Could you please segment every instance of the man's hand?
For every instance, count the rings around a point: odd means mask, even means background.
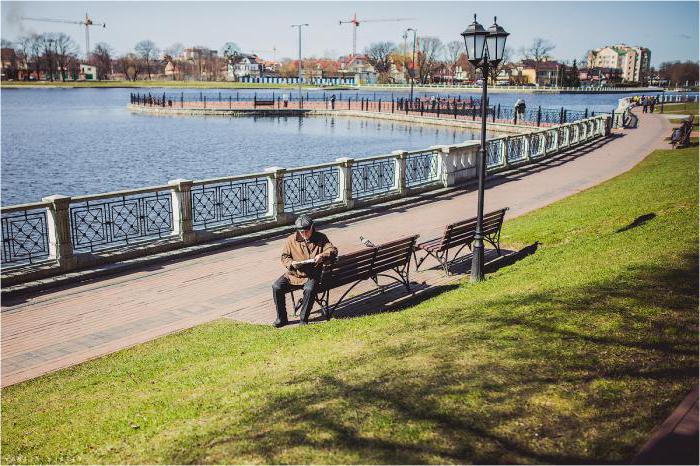
[[[320,254],[319,254],[315,256],[314,260],[316,265],[318,265],[322,263],[324,259],[324,257]]]

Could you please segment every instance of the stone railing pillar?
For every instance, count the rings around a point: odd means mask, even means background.
[[[49,250],[49,259],[55,259],[62,271],[69,271],[75,268],[76,264],[76,258],[74,254],[71,238],[69,214],[70,197],[61,195],[54,195],[42,198],[42,201],[51,203],[47,210],[47,227]]]
[[[439,180],[441,181],[444,187],[455,186],[455,165],[456,167],[455,159],[458,154],[458,148],[447,145],[436,145],[429,148],[437,151],[437,171]]]
[[[190,244],[194,242],[195,234],[193,226],[191,196],[191,192],[193,181],[184,179],[177,179],[167,182],[171,189],[171,200],[173,219],[173,233],[185,244]]]
[[[268,210],[278,224],[284,224],[288,223],[290,216],[285,212],[284,205],[284,174],[286,170],[285,168],[273,166],[264,169],[265,172],[269,173],[268,184],[269,201]]]
[[[339,171],[340,175],[339,180],[339,191],[341,196],[341,200],[347,209],[349,210],[354,207],[355,201],[352,196],[352,174],[354,158],[343,157],[335,160],[340,164]]]
[[[392,151],[392,153],[395,157],[396,169],[395,168],[396,176],[396,188],[398,192],[401,196],[405,196],[408,192],[408,188],[406,182],[406,163],[408,156],[408,151],[398,150],[396,151]]]

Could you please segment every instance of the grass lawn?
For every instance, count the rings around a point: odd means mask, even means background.
[[[664,104],[664,114],[693,115],[695,116],[693,126],[694,130],[698,130],[699,126],[699,102],[692,102],[690,103]],[[670,122],[675,125],[676,124],[680,125],[682,118],[677,119],[671,119]],[[658,104],[655,109],[655,113],[660,113],[660,107]]]
[[[606,183],[506,223],[503,242],[516,247],[542,243],[535,254],[489,275],[484,283],[453,285],[437,296],[401,311],[282,330],[221,320],[2,390],[2,463],[613,463],[630,461],[657,424],[667,417],[698,380],[698,149],[694,148],[655,152],[633,170]]]
[[[56,87],[85,88],[170,88],[168,87],[181,88],[212,89],[245,89],[298,88],[298,85],[284,84],[256,83],[196,81],[177,81],[139,80],[137,81],[96,81],[88,82],[84,81],[73,82],[15,81],[4,81],[0,83],[0,87],[8,88],[37,87],[47,88]],[[320,86],[302,85],[302,87],[309,87],[316,88]]]

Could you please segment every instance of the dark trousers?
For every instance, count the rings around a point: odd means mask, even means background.
[[[294,290],[303,289],[303,299],[302,306],[300,310],[300,320],[307,321],[315,300],[316,290],[318,279],[314,277],[308,279],[304,285],[292,285],[286,275],[283,275],[272,284],[273,296],[277,313],[277,317],[280,321],[287,322],[286,302],[285,298],[286,294]]]

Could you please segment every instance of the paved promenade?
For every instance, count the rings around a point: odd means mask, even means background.
[[[170,333],[225,316],[244,322],[270,324],[274,318],[270,285],[284,271],[278,262],[283,239],[277,238],[254,242],[231,249],[194,258],[135,270],[128,274],[85,283],[28,297],[4,300],[1,313],[2,387],[28,379]],[[486,198],[486,210],[510,206],[508,217],[517,216],[598,184],[630,169],[654,149],[669,147],[662,139],[670,133],[668,121],[659,115],[640,114],[639,128],[622,131],[620,137],[579,149],[574,153],[504,176],[489,183]],[[442,195],[428,202],[393,208],[365,218],[340,222],[323,229],[343,253],[358,249],[360,234],[377,243],[418,232],[424,240],[439,235],[446,223],[476,215],[476,194],[472,188]],[[412,274],[412,280],[433,285],[440,283],[440,274],[433,270],[420,274]],[[280,331],[295,331],[293,326]]]

